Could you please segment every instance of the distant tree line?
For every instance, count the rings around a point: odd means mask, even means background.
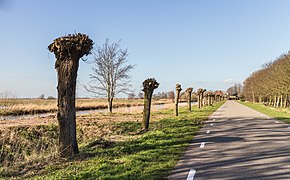
[[[263,103],[270,106],[277,107],[289,107],[290,81],[290,50],[287,54],[283,54],[274,61],[264,64],[261,69],[254,72],[244,81],[243,94],[246,100],[254,102],[258,102]]]
[[[228,99],[232,100],[231,99],[235,100],[240,99],[244,99],[244,97],[242,93],[243,86],[240,84],[234,84],[234,85],[227,89],[227,99]]]

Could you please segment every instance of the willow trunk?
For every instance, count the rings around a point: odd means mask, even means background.
[[[58,79],[58,84],[57,88],[58,92],[58,110],[57,117],[59,125],[60,134],[59,135],[59,148],[60,156],[65,157],[69,157],[78,153],[79,152],[78,147],[76,136],[76,121],[75,102],[76,82],[77,74],[79,63],[79,58],[64,60],[59,62],[59,66],[57,67]]]
[[[201,96],[201,107],[204,107],[204,102],[205,104],[204,99],[204,93],[202,93]]]
[[[151,103],[153,91],[145,91],[144,94],[144,102],[143,117],[142,126],[145,131],[147,131],[149,127],[150,115],[151,107]]]
[[[188,93],[188,110],[191,111],[191,93]]]
[[[179,99],[180,91],[176,91],[176,95],[175,104],[175,115],[178,116],[179,115],[178,110],[178,105]]]
[[[201,94],[198,94],[198,108],[201,108]]]

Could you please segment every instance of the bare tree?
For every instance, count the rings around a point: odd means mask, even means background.
[[[133,93],[129,93],[128,95],[128,99],[135,99],[136,97],[135,93],[131,92]]]
[[[290,50],[287,54],[283,54],[274,61],[264,64],[262,68],[252,73],[244,82],[243,95],[246,100],[266,104],[270,106],[277,107],[289,107],[290,83]]]
[[[169,94],[167,95],[168,99],[169,99],[173,100],[171,101],[174,102],[175,96],[174,91],[170,91],[166,94]]]
[[[45,94],[43,93],[37,98],[41,99],[45,99]]]
[[[119,43],[114,43],[110,44],[108,38],[104,45],[97,47],[95,57],[93,62],[95,66],[93,69],[93,73],[89,75],[91,80],[85,88],[89,92],[93,93],[98,96],[107,97],[108,105],[108,111],[112,114],[113,100],[117,94],[122,93],[129,94],[127,93],[132,92],[130,89],[131,85],[130,84],[131,77],[129,76],[129,72],[135,67],[132,65],[126,65],[127,61],[128,53],[127,49],[121,49]]]
[[[143,99],[144,97],[144,93],[140,92],[139,91],[138,98],[139,99]]]
[[[55,67],[57,72],[58,80],[58,84],[57,88],[58,92],[58,110],[57,117],[59,124],[59,152],[62,157],[69,157],[73,155],[79,153],[78,148],[76,136],[76,124],[75,101],[76,83],[78,67],[79,67],[79,59],[86,55],[90,54],[91,50],[93,46],[93,42],[87,35],[78,33],[79,34],[75,34],[66,36],[55,39],[48,47],[49,51],[53,52],[56,58]]]
[[[234,84],[234,86],[231,86],[231,87],[227,89],[227,93],[231,96],[240,96],[240,95],[242,91],[242,85],[240,84]]]
[[[148,78],[150,79],[146,79],[143,83],[143,90],[142,90],[144,93],[144,101],[143,118],[142,125],[144,130],[147,131],[149,127],[150,116],[151,106],[151,102],[154,89],[158,88],[159,84],[154,78]]]

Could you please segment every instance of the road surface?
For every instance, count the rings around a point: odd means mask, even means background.
[[[290,126],[280,121],[278,121],[242,105],[234,101],[227,101],[224,105],[219,108],[210,118],[205,125],[194,139],[192,143],[187,150],[171,173],[168,179],[181,180],[210,180],[214,179],[219,180],[248,179],[280,179],[290,179]]]

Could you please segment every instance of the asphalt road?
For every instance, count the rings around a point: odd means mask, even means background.
[[[190,179],[199,180],[210,180],[214,179],[219,180],[248,179],[280,179],[286,179],[290,180],[290,126],[280,121],[277,121],[269,117],[233,101],[227,101],[224,105],[219,108],[210,118],[195,138],[170,175],[167,179],[182,180]]]

